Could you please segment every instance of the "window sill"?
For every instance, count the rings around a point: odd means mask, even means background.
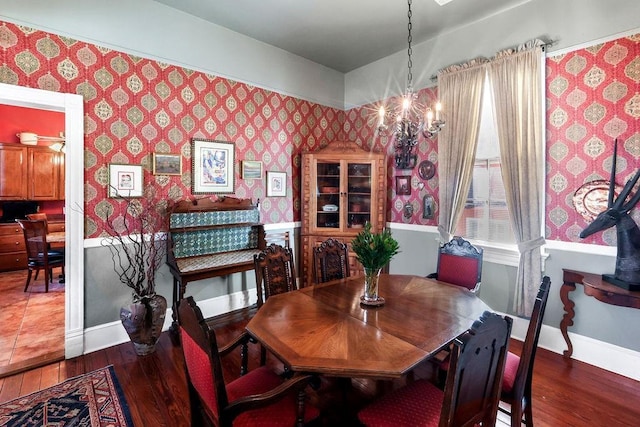
[[[497,264],[518,267],[520,255],[516,244],[502,244],[491,242],[473,240],[469,241],[475,246],[483,249],[483,261],[489,262]],[[549,256],[548,252],[542,250],[542,265],[544,271],[544,263]]]

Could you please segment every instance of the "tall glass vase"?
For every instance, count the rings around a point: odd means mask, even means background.
[[[368,305],[381,305],[384,303],[384,299],[380,297],[378,292],[379,282],[379,278],[381,270],[380,268],[364,268],[364,294],[361,298],[361,303]]]

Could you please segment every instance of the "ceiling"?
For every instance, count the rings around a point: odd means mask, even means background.
[[[403,0],[225,0],[155,0],[155,1],[279,48],[341,72],[348,72],[399,51],[407,49],[408,4]],[[414,0],[412,6],[412,41],[414,45],[452,30],[525,3],[532,0],[455,0],[441,6],[442,0]]]

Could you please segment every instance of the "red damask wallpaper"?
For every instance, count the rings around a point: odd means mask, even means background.
[[[266,223],[289,222],[300,219],[300,196],[299,156],[301,151],[315,149],[333,140],[344,139],[342,131],[345,112],[215,76],[135,56],[20,26],[0,22],[0,82],[54,91],[79,94],[84,97],[85,127],[85,234],[87,238],[98,237],[102,232],[104,212],[111,207],[118,213],[122,203],[107,197],[108,163],[143,164],[145,183],[154,182],[159,193],[176,200],[191,197],[191,139],[195,137],[214,140],[231,141],[235,144],[235,196],[261,201],[262,220]],[[240,179],[241,160],[258,160],[263,162],[263,171],[283,171],[287,173],[291,197],[266,198],[265,179]],[[183,176],[154,176],[151,172],[152,152],[181,154],[183,158]]]
[[[618,151],[616,183],[622,186],[640,166],[640,34],[547,58],[546,66],[547,84],[547,121],[546,238],[552,240],[613,245],[615,241],[615,227],[581,240],[578,235],[590,222],[577,213],[573,201],[574,193],[584,184],[594,180],[609,179],[612,162],[614,141],[618,139]],[[640,224],[640,209],[636,208],[632,215]]]
[[[107,198],[108,163],[143,164],[146,182],[153,182],[168,197],[178,199],[191,197],[191,137],[231,142],[236,145],[235,196],[260,199],[264,223],[290,222],[300,220],[300,153],[304,150],[313,150],[333,140],[351,140],[371,149],[385,151],[388,156],[388,220],[397,223],[437,225],[437,141],[420,137],[417,149],[418,161],[429,160],[436,164],[436,175],[429,180],[421,180],[416,169],[400,171],[393,167],[393,148],[391,139],[374,133],[377,105],[371,104],[345,112],[222,78],[143,58],[0,21],[0,82],[55,91],[81,94],[85,100],[85,194],[86,238],[97,237],[102,233],[102,213],[107,207],[120,208],[117,201]],[[577,236],[588,223],[573,207],[573,192],[589,181],[608,178],[614,139],[619,140],[617,184],[623,184],[640,165],[640,35],[623,38],[547,59],[547,122],[546,235],[548,239],[585,243],[614,244],[615,228],[583,240]],[[240,165],[241,160],[261,160],[265,171],[287,171],[291,191],[286,198],[266,198],[265,180],[241,180]],[[181,154],[183,158],[183,176],[151,175],[151,156],[152,152]],[[396,195],[395,176],[410,175],[411,195]],[[424,195],[435,197],[434,219],[422,218]],[[434,88],[418,91],[420,103],[433,104],[438,96]],[[415,213],[407,219],[402,213],[408,203]]]

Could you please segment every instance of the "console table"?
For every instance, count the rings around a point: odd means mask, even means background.
[[[570,358],[573,352],[573,347],[567,332],[567,327],[573,325],[574,311],[575,303],[569,299],[569,292],[574,291],[577,284],[583,285],[585,295],[591,296],[605,303],[619,306],[636,308],[640,309],[640,291],[632,292],[609,283],[602,280],[602,275],[571,270],[567,269],[563,269],[563,284],[560,289],[560,297],[565,312],[560,323],[560,330],[569,348],[563,352],[564,358]]]

